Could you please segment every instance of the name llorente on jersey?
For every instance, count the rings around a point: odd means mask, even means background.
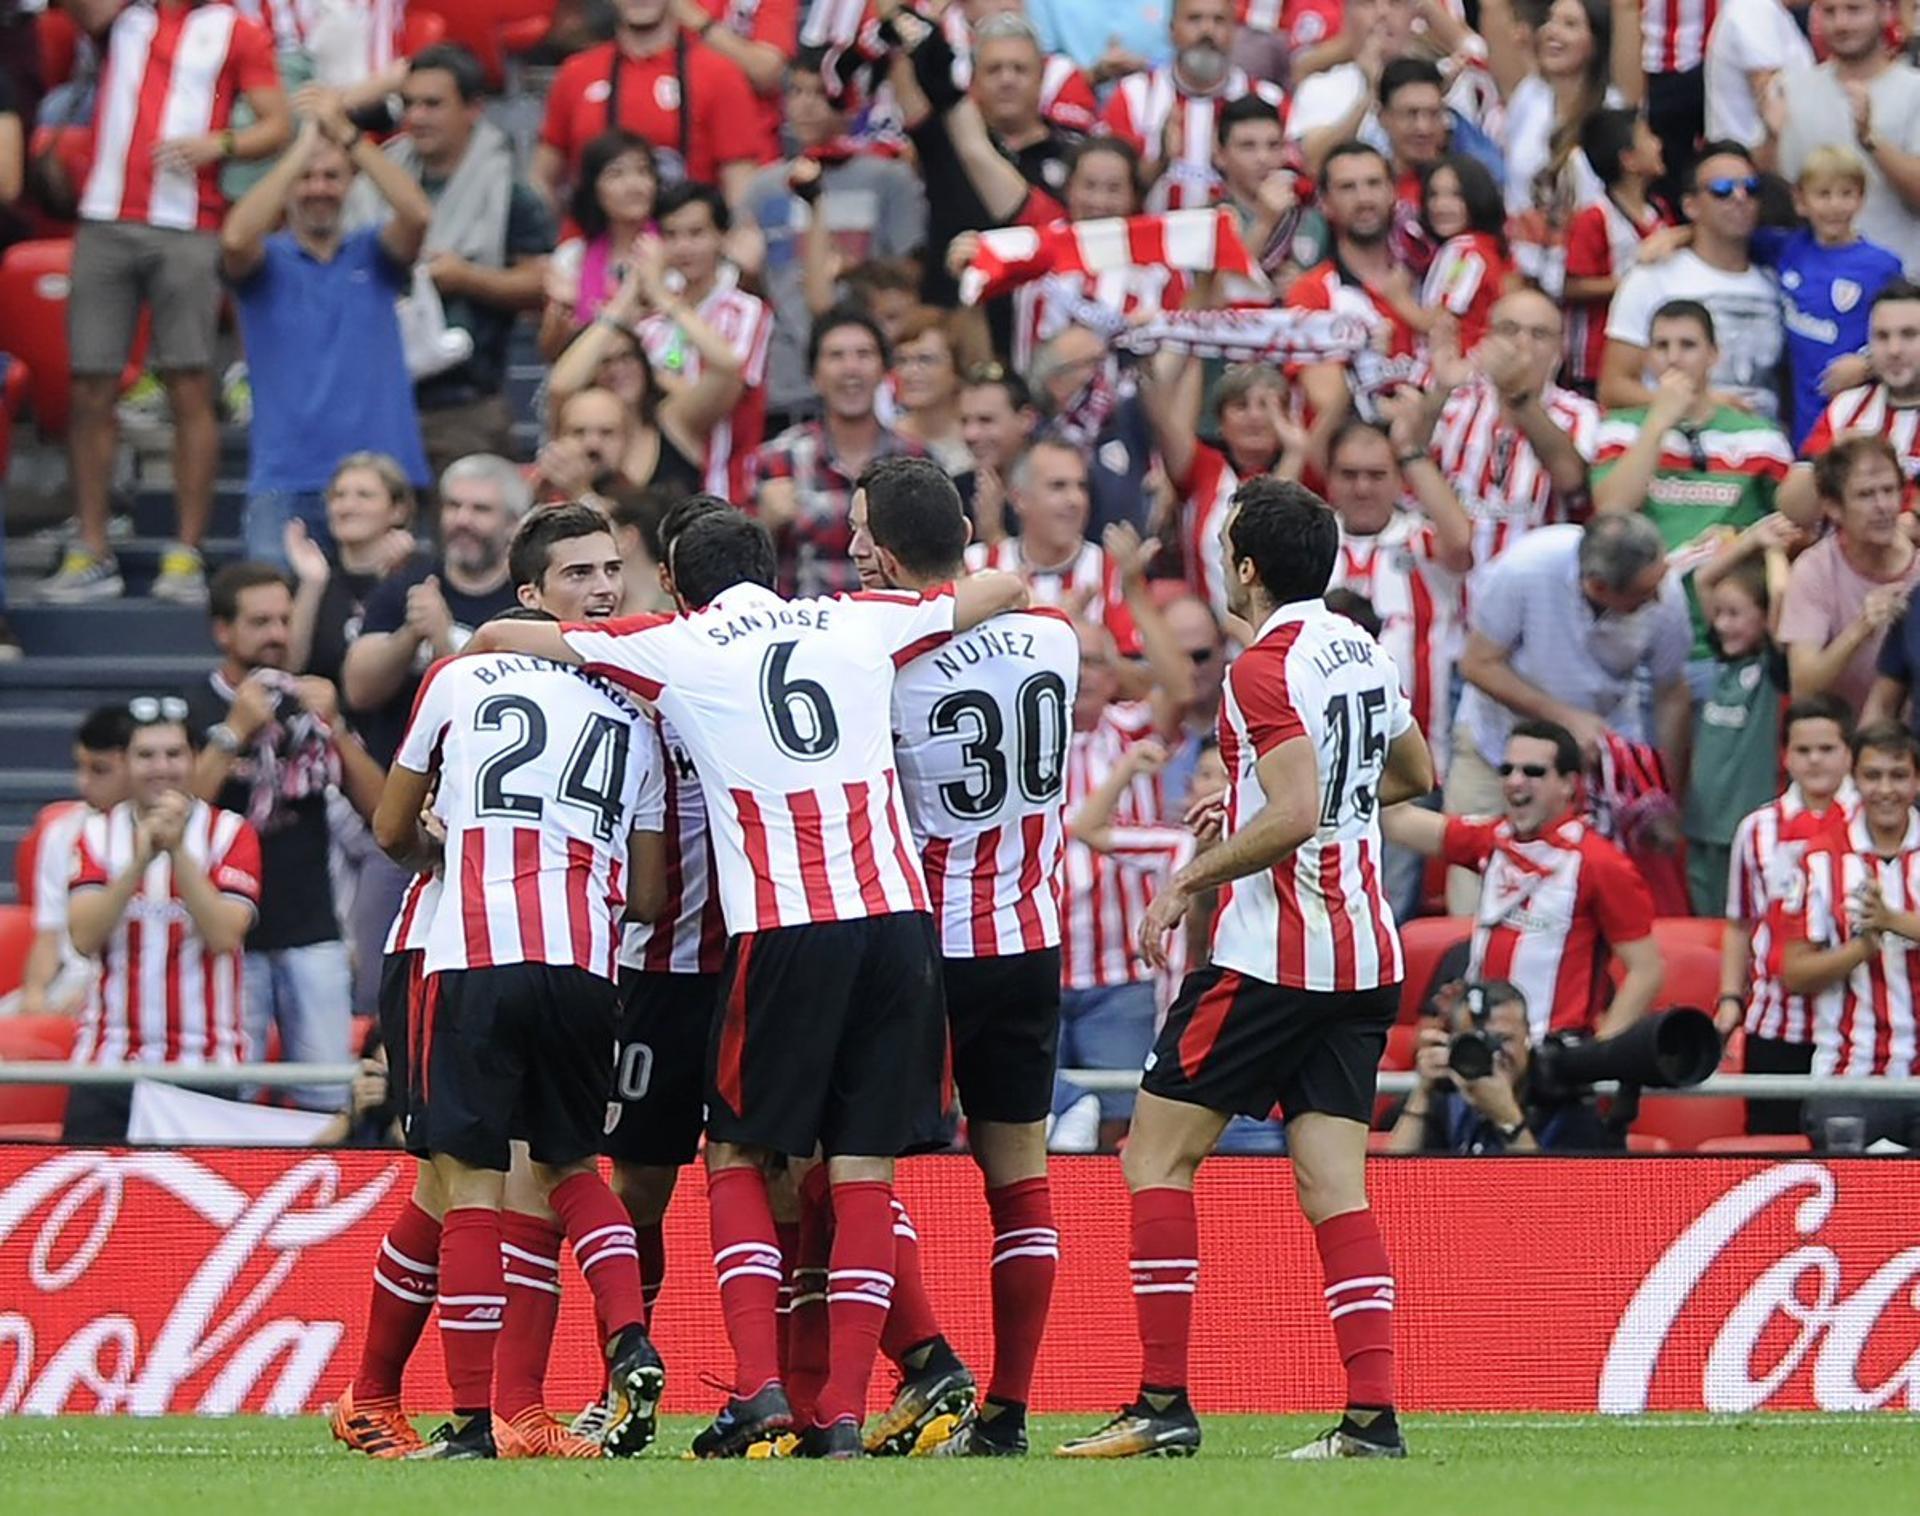
[[[928,657],[927,662],[950,682],[960,679],[970,670],[995,657],[1012,657],[1033,660],[1040,656],[1036,636],[1031,631],[1011,630],[988,623],[976,628],[954,640]]]
[[[1376,661],[1377,644],[1370,640],[1354,639],[1340,639],[1330,641],[1313,655],[1312,666],[1324,677],[1331,677],[1338,668],[1351,664],[1373,665]]]
[[[822,631],[829,630],[833,606],[825,604],[789,604],[778,607],[745,612],[722,623],[706,628],[706,634],[717,646],[726,646],[742,637],[793,628]]]

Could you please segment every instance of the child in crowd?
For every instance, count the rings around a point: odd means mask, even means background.
[[[1606,190],[1604,197],[1576,211],[1568,225],[1564,289],[1567,338],[1565,380],[1571,388],[1592,397],[1600,374],[1609,304],[1619,282],[1636,263],[1643,242],[1667,224],[1667,219],[1650,198],[1649,189],[1665,172],[1662,143],[1640,115],[1628,109],[1606,109],[1596,112],[1582,129],[1581,148]]]
[[[1427,168],[1422,180],[1422,222],[1430,238],[1438,245],[1416,307],[1406,313],[1417,329],[1430,332],[1444,311],[1459,322],[1461,350],[1470,353],[1485,334],[1492,306],[1503,293],[1514,268],[1505,233],[1506,214],[1502,194],[1489,171],[1475,159],[1451,153]]]

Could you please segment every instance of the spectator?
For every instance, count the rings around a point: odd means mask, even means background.
[[[1813,67],[1815,53],[1793,12],[1782,0],[1723,0],[1704,43],[1705,139],[1734,141],[1751,150],[1760,149],[1768,135],[1766,116],[1774,109],[1770,98],[1797,71]]]
[[[1657,263],[1643,262],[1621,281],[1610,306],[1599,398],[1604,406],[1619,408],[1651,404],[1653,392],[1646,380],[1653,314],[1673,300],[1695,300],[1710,312],[1720,357],[1711,379],[1721,395],[1757,415],[1771,419],[1779,412],[1776,379],[1783,346],[1783,322],[1774,281],[1752,262],[1752,248],[1761,182],[1750,155],[1735,143],[1707,143],[1686,179],[1682,209],[1693,225],[1692,245]]]
[[[733,399],[709,432],[704,461],[707,491],[737,502],[747,499],[752,486],[751,459],[764,437],[767,403],[764,382],[773,313],[759,298],[739,288],[735,269],[723,263],[723,242],[732,225],[728,206],[716,190],[704,184],[682,184],[663,193],[656,209],[667,271],[679,281],[678,296],[668,301],[666,280],[641,289],[652,307],[637,327],[655,378],[664,394],[700,383],[710,364],[704,347],[696,341],[678,313],[691,312],[732,351],[734,374],[728,381]]]
[[[1141,652],[1138,631],[1120,593],[1118,574],[1099,543],[1087,540],[1089,505],[1086,462],[1079,448],[1045,437],[1034,443],[1014,467],[1009,494],[1019,530],[989,551],[970,549],[971,566],[1010,570],[1024,575],[1037,603],[1063,605],[1076,615],[1105,624],[1121,654],[1131,657]]]
[[[1588,398],[1595,394],[1602,373],[1607,326],[1612,299],[1621,281],[1638,263],[1642,247],[1667,223],[1660,207],[1651,200],[1651,188],[1663,175],[1662,143],[1644,117],[1628,109],[1597,111],[1582,128],[1581,147],[1605,192],[1577,208],[1568,224],[1562,293],[1567,316],[1566,379],[1569,387]]]
[[[799,0],[673,0],[673,10],[682,28],[719,57],[737,66],[754,92],[767,143],[778,139],[782,121],[782,90],[795,55],[801,20]]]
[[[1468,352],[1478,347],[1487,330],[1491,309],[1512,282],[1513,270],[1498,187],[1484,168],[1464,155],[1448,155],[1422,172],[1419,181],[1419,226],[1432,251],[1417,299],[1410,283],[1396,282],[1390,292],[1403,319],[1429,335],[1446,319],[1457,323],[1459,344]]]
[[[411,58],[402,90],[405,129],[382,150],[423,188],[433,210],[422,248],[424,275],[434,288],[448,330],[467,334],[471,354],[447,367],[413,374],[426,459],[436,478],[453,460],[475,453],[508,453],[513,419],[504,394],[509,338],[520,312],[539,310],[544,302],[545,258],[555,245],[550,218],[539,196],[517,176],[507,134],[484,116],[484,75],[472,55],[454,44],[426,48]],[[349,226],[377,225],[390,213],[370,179],[364,177],[348,198]]]
[[[24,107],[17,90],[4,72],[0,72],[0,214],[4,214],[19,200],[25,183],[26,157],[26,140],[25,121],[31,117],[31,110]]]
[[[772,534],[778,559],[778,589],[788,597],[856,591],[859,582],[851,560],[849,510],[853,489],[863,470],[879,459],[904,453],[918,455],[920,448],[880,422],[874,402],[889,360],[885,341],[874,320],[858,310],[844,308],[814,323],[808,360],[823,407],[821,420],[800,423],[763,445],[758,456],[753,511]]]
[[[1883,434],[1896,450],[1907,485],[1920,478],[1920,287],[1903,279],[1884,286],[1871,303],[1865,366],[1842,359],[1833,368],[1846,370],[1845,387],[1833,397],[1800,450],[1804,458],[1817,460],[1847,432],[1863,431]],[[1781,509],[1801,519],[1818,508],[1814,464],[1798,461],[1779,490]]]
[[[1007,501],[1007,480],[1029,442],[1038,420],[1029,389],[1020,377],[995,361],[968,370],[960,394],[960,427],[972,465],[958,482],[972,521],[974,540],[991,548],[1017,528]]]
[[[325,495],[330,547],[322,548],[299,523],[289,523],[283,550],[295,579],[295,592],[288,638],[286,669],[340,685],[347,649],[360,633],[367,599],[378,584],[412,557],[418,546],[410,530],[416,497],[403,467],[390,456],[359,451],[345,456],[335,467]]]
[[[1665,977],[1662,955],[1653,935],[1653,902],[1637,869],[1616,846],[1599,836],[1577,808],[1586,761],[1571,731],[1551,721],[1529,720],[1511,728],[1499,769],[1500,815],[1494,819],[1436,815],[1407,803],[1382,813],[1382,831],[1387,840],[1483,876],[1466,976],[1470,984],[1501,973],[1511,974],[1527,1005],[1529,1041],[1559,1031],[1610,1037],[1624,1031],[1650,1009]],[[1611,987],[1605,967],[1610,953],[1625,971],[1617,988]]]
[[[190,786],[195,797],[245,818],[258,837],[262,864],[256,917],[246,936],[242,990],[247,1061],[266,1059],[270,1029],[278,1028],[282,1055],[289,1062],[342,1063],[352,1054],[350,961],[336,915],[329,871],[328,790],[337,786],[364,820],[372,818],[385,774],[342,721],[335,686],[326,679],[287,673],[293,599],[283,575],[270,565],[241,562],[221,568],[210,585],[209,607],[213,639],[224,661],[187,694],[189,732],[198,745]],[[337,1110],[345,1094],[337,1085],[290,1089],[291,1103],[310,1110]]]
[[[564,186],[576,176],[586,143],[609,128],[620,128],[648,141],[655,151],[663,184],[687,181],[718,186],[728,203],[739,199],[755,166],[768,155],[769,142],[758,103],[741,68],[707,43],[705,36],[690,37],[676,15],[673,0],[616,0],[614,40],[574,55],[563,64],[550,85],[532,175],[551,205],[560,205]]]
[[[1508,736],[1518,721],[1547,722],[1566,728],[1586,755],[1595,757],[1609,729],[1632,741],[1658,741],[1671,782],[1681,784],[1692,708],[1684,668],[1691,637],[1683,591],[1667,572],[1663,543],[1654,524],[1636,515],[1541,528],[1501,555],[1483,572],[1473,589],[1467,641],[1459,663],[1467,688],[1458,709],[1444,807],[1452,815],[1484,813],[1499,806],[1504,796],[1496,764],[1510,760]],[[1448,904],[1451,914],[1471,914],[1478,882],[1463,869],[1449,879]],[[1653,731],[1649,732],[1644,689],[1652,688]],[[1529,995],[1536,1012],[1546,1002]]]
[[[959,422],[959,400],[962,372],[966,366],[961,353],[964,337],[957,315],[923,308],[904,323],[893,344],[894,391],[901,413],[893,426],[901,436],[916,443],[952,476],[966,472],[972,461]]]
[[[1913,586],[1920,578],[1920,555],[1902,525],[1905,484],[1892,445],[1883,436],[1847,434],[1816,460],[1813,470],[1819,500],[1831,530],[1795,559],[1788,574],[1777,634],[1787,653],[1793,695],[1797,700],[1831,692],[1855,712],[1867,707],[1874,692],[1875,668],[1890,628],[1902,621]],[[1904,685],[1885,702],[1891,711],[1905,695]],[[1895,666],[1905,669],[1905,653],[1893,655]]]
[[[71,880],[69,934],[76,953],[101,962],[74,1043],[74,1062],[92,1065],[147,1064],[238,1065],[243,1053],[241,949],[257,910],[261,881],[260,839],[244,818],[190,798],[192,757],[185,701],[174,695],[133,700],[127,755],[129,798],[83,825]],[[69,1093],[62,1140],[76,1146],[124,1142],[132,1095],[131,1086],[75,1086]]]
[[[1865,161],[1867,185],[1859,220],[1860,235],[1896,253],[1911,276],[1920,275],[1920,73],[1898,60],[1888,38],[1894,12],[1889,0],[1814,0],[1813,10],[1828,60],[1817,65],[1809,59],[1783,72],[1781,104],[1774,123],[1780,172],[1797,181],[1811,152],[1818,147],[1854,144]]]
[[[1723,402],[1709,386],[1719,361],[1712,315],[1697,301],[1673,300],[1660,307],[1651,320],[1649,358],[1659,381],[1651,405],[1610,412],[1602,426],[1593,477],[1593,503],[1598,514],[1639,513],[1654,523],[1670,553],[1717,529],[1745,530],[1773,511],[1776,489],[1794,458],[1777,426]],[[1706,617],[1690,582],[1686,594],[1694,629],[1691,653],[1695,694],[1702,697],[1712,674]]]
[[[115,399],[143,306],[152,316],[150,360],[166,387],[173,428],[173,487],[178,507],[178,538],[162,553],[153,592],[158,598],[191,603],[205,598],[206,586],[200,547],[211,518],[219,444],[212,369],[220,300],[217,232],[223,204],[215,175],[222,161],[263,159],[286,144],[291,121],[267,32],[223,6],[173,0],[142,4],[79,0],[68,8],[77,24],[128,66],[105,70],[98,99],[92,164],[79,200],[68,311],[72,404],[69,455],[77,534],[41,593],[54,601],[89,601],[120,596],[126,585],[108,543],[109,501],[118,443]],[[242,130],[231,126],[232,106],[243,99],[257,119]],[[167,111],[139,108],[149,99],[170,101]]]
[[[1915,1067],[1915,1012],[1905,986],[1911,984],[1909,958],[1920,942],[1913,882],[1920,874],[1920,820],[1913,809],[1920,796],[1920,740],[1891,722],[1862,725],[1852,738],[1853,780],[1861,806],[1843,836],[1826,836],[1809,848],[1802,870],[1803,908],[1787,917],[1781,981],[1786,992],[1809,996],[1813,1009],[1814,1052],[1811,1071],[1817,1077],[1871,1078],[1911,1076]],[[1805,1127],[1818,1148],[1858,1149],[1883,1137],[1909,1147],[1920,1145],[1913,1107],[1841,1097],[1811,1099],[1805,1105]]]
[[[654,213],[660,186],[654,152],[646,140],[614,128],[592,139],[584,150],[579,177],[567,213],[578,234],[560,243],[549,260],[539,342],[542,357],[552,363],[579,332],[612,301],[640,238],[654,230]]]
[[[248,557],[275,565],[285,563],[284,541],[289,522],[298,521],[323,551],[331,543],[324,489],[339,457],[368,449],[399,459],[410,483],[424,486],[429,478],[393,300],[411,290],[412,270],[433,211],[419,185],[350,123],[330,95],[322,117],[306,117],[294,145],[230,212],[220,234],[222,273],[236,292],[253,396],[245,534]],[[356,173],[361,170],[394,212],[383,228],[345,233],[341,213]],[[284,211],[287,230],[273,232]]]
[[[1197,777],[1206,753],[1217,753],[1217,725],[1229,650],[1214,611],[1201,598],[1184,593],[1167,601],[1162,614],[1170,638],[1192,666],[1191,692],[1178,711],[1162,782],[1169,815],[1180,815],[1191,797],[1215,792],[1201,787]]]
[[[1091,82],[1072,58],[1059,51],[1046,52],[1042,72],[1041,109],[1049,120],[1066,132],[1085,134],[1097,131],[1099,111],[1092,83],[1106,83],[1138,67],[1138,59],[1129,59],[1123,67],[1117,64],[1111,47],[1102,64],[1095,64],[1096,78]],[[952,80],[957,89],[966,90],[972,82],[975,25],[1003,13],[1026,14],[1039,32],[1039,20],[1021,0],[959,0],[940,15],[941,28],[955,56]],[[1161,18],[1156,12],[1152,23],[1159,26]]]
[[[133,723],[124,704],[97,708],[84,719],[76,732],[73,750],[76,799],[57,801],[43,808],[15,851],[14,865],[20,901],[31,912],[35,935],[24,967],[18,1008],[21,1015],[77,1014],[84,1004],[96,967],[74,953],[68,935],[68,892],[81,830],[90,816],[104,815],[128,798],[127,745]]]
[[[1324,217],[1301,206],[1302,189],[1285,136],[1280,109],[1262,96],[1253,93],[1230,101],[1216,113],[1215,166],[1220,176],[1223,202],[1236,213],[1243,241],[1269,278],[1283,284],[1303,269],[1318,264],[1325,255],[1327,236]]]
[[[1533,1053],[1526,997],[1509,981],[1497,980],[1484,984],[1448,987],[1451,992],[1436,998],[1441,1013],[1419,1027],[1415,1067],[1420,1087],[1404,1102],[1391,1125],[1388,1152],[1479,1156],[1493,1154],[1619,1150],[1619,1136],[1607,1130],[1587,1100],[1538,1104],[1530,1087]],[[1465,1079],[1450,1068],[1450,1046],[1454,1038],[1475,1032],[1492,1047],[1493,1071],[1479,1079]]]
[[[1043,408],[1044,418],[1034,437],[1080,452],[1087,468],[1090,510],[1085,529],[1087,536],[1102,534],[1108,526],[1122,524],[1144,532],[1150,528],[1151,498],[1149,479],[1154,459],[1154,446],[1143,398],[1130,377],[1121,370],[1103,335],[1090,327],[1075,322],[1041,346],[1027,375],[1029,389]]]
[[[908,166],[884,154],[855,151],[846,137],[847,117],[827,97],[816,54],[796,61],[787,71],[784,117],[796,156],[756,170],[736,208],[736,227],[749,244],[755,231],[763,251],[757,273],[773,314],[766,383],[772,428],[779,430],[818,411],[804,354],[812,304],[808,280],[815,269],[835,283],[840,272],[874,258],[895,258],[919,251],[927,242],[928,207],[925,192]],[[831,306],[833,289],[815,291],[822,305]],[[801,172],[801,166],[818,163],[818,173]]]
[[[1433,261],[1439,242],[1422,218],[1421,187],[1426,176],[1447,152],[1450,121],[1440,71],[1430,60],[1418,57],[1401,57],[1386,64],[1381,71],[1376,92],[1379,104],[1375,115],[1396,188],[1394,248],[1408,272],[1412,289],[1417,290]],[[1497,181],[1493,193],[1499,198]]]

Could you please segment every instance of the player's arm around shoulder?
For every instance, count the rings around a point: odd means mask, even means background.
[[[1024,581],[1018,574],[1000,570],[989,570],[973,574],[957,582],[954,588],[954,629],[956,633],[965,631],[996,615],[1027,608],[1030,594]]]
[[[561,664],[580,665],[585,659],[570,645],[560,623],[492,620],[478,628],[464,649],[465,653],[505,653],[538,656]]]

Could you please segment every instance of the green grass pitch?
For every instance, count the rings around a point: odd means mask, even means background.
[[[633,1463],[376,1464],[334,1446],[321,1419],[65,1418],[0,1420],[0,1512],[7,1516],[420,1516],[522,1516],[666,1510],[725,1516],[828,1516],[963,1511],[972,1516],[1288,1516],[1615,1516],[1643,1512],[1677,1516],[1900,1516],[1920,1512],[1920,1418],[1894,1416],[1774,1416],[1744,1418],[1408,1417],[1412,1456],[1402,1464],[1289,1465],[1272,1457],[1323,1429],[1325,1418],[1209,1417],[1204,1448],[1195,1460],[1090,1464],[1034,1456],[1022,1462],[873,1461],[850,1465],[686,1462],[677,1458],[697,1424],[677,1417],[663,1427],[662,1448]],[[1039,1419],[1036,1448],[1092,1425],[1099,1417]]]

